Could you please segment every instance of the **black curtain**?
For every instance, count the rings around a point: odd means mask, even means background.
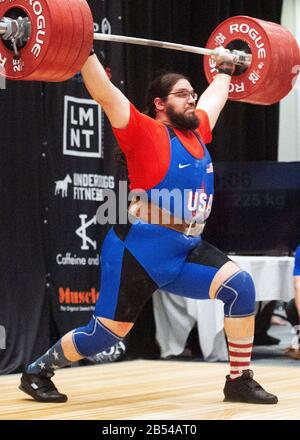
[[[220,0],[201,1],[193,0],[166,0],[162,2],[158,0],[130,1],[124,2],[125,16],[125,29],[126,35],[167,41],[196,46],[205,47],[207,40],[219,23],[230,17],[237,15],[246,15],[273,22],[280,23],[282,4],[281,0],[256,1],[246,0],[236,0],[232,1]],[[210,151],[214,161],[249,161],[272,160],[277,160],[278,137],[279,105],[265,106],[259,106],[236,102],[228,102],[213,133],[214,140],[210,146]],[[137,106],[142,110],[148,82],[157,73],[164,71],[175,71],[185,74],[191,79],[196,91],[203,92],[207,86],[203,68],[203,57],[198,55],[162,49],[133,46],[127,45],[126,49],[127,53],[126,78],[128,94]]]
[[[99,288],[98,252],[107,229],[92,221],[102,200],[101,193],[108,181],[116,183],[119,173],[114,160],[116,146],[110,125],[97,104],[90,99],[79,72],[71,80],[61,83],[39,83],[7,81],[6,89],[0,90],[1,132],[0,181],[1,185],[0,200],[1,206],[0,234],[1,239],[0,290],[0,374],[17,372],[48,349],[51,343],[71,329],[85,324],[89,321],[96,302]],[[123,33],[122,1],[89,0],[94,19],[94,27],[97,32]],[[95,49],[116,86],[122,89],[125,83],[123,73],[123,46],[98,43]]]
[[[0,290],[0,325],[6,329],[6,350],[0,350],[0,373],[12,372],[37,355],[49,342],[48,308],[45,290],[46,266],[45,258],[43,194],[44,189],[41,171],[45,158],[42,154],[43,107],[42,84],[7,82],[7,89],[0,91],[1,133],[0,175],[1,189],[0,195],[1,219],[0,235],[1,239]]]

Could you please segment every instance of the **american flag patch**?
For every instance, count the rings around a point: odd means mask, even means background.
[[[209,173],[213,173],[213,167],[212,163],[209,163],[206,168],[206,172]]]

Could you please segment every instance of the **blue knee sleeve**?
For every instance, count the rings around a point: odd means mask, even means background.
[[[216,294],[215,298],[224,301],[224,313],[226,317],[243,317],[253,315],[255,311],[255,289],[253,281],[250,275],[244,271],[240,271],[232,276],[220,286]]]
[[[115,345],[119,342],[123,340],[123,338],[118,337],[105,327],[94,315],[87,326],[75,329],[73,333],[73,342],[78,353],[85,357],[94,355],[103,351]]]

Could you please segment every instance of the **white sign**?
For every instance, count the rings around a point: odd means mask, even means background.
[[[63,148],[63,154],[73,156],[96,158],[103,158],[102,137],[102,108],[94,100],[77,98],[69,96],[65,96],[64,107],[64,125]]]

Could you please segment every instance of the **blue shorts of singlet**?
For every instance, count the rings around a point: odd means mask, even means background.
[[[163,226],[149,224],[139,220],[134,224],[114,226],[108,233],[103,243],[100,259],[100,294],[96,306],[95,315],[122,322],[135,322],[141,310],[146,302],[158,288],[178,295],[195,299],[209,299],[209,291],[212,280],[219,269],[230,260],[226,255],[199,237],[192,237]]]

